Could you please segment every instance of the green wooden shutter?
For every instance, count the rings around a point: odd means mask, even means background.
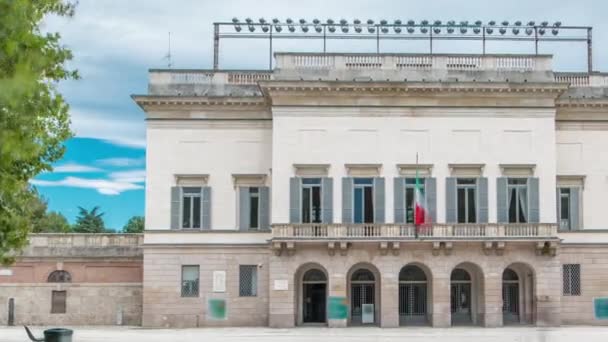
[[[385,223],[385,182],[384,178],[380,177],[375,177],[374,180],[374,223]]]
[[[540,223],[539,198],[539,179],[534,177],[528,178],[529,208],[529,217],[528,222],[533,223]]]
[[[323,177],[321,185],[322,207],[322,222],[326,224],[333,223],[333,179],[329,177]]]
[[[456,181],[456,177],[447,177],[446,180],[446,223],[457,223],[457,206]]]
[[[353,187],[354,181],[352,177],[343,177],[342,180],[342,223],[353,223]]]
[[[171,188],[171,193],[170,216],[170,229],[180,229],[181,227],[180,223],[181,199],[181,188],[176,186]]]
[[[290,216],[289,214],[290,223],[301,223],[301,178],[297,177],[291,177],[290,180]]]
[[[507,181],[507,177],[500,177],[496,179],[497,189],[497,223],[508,223],[509,219],[508,214],[508,204]]]
[[[405,177],[395,177],[394,180],[394,223],[405,223],[406,221],[405,212],[406,214],[405,205]]]

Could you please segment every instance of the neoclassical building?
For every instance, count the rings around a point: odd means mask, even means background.
[[[149,70],[149,93],[132,97],[146,113],[147,145],[146,231],[144,240],[143,325],[181,327],[208,326],[256,326],[289,327],[305,325],[396,327],[414,325],[441,327],[468,325],[492,327],[514,324],[608,324],[608,221],[605,204],[608,199],[608,76],[600,73],[560,73],[553,70],[551,55],[497,55],[276,53],[273,71],[173,70]],[[424,193],[428,222],[414,226],[413,197],[417,174]]]

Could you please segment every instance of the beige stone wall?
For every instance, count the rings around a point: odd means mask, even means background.
[[[143,326],[166,327],[229,326],[268,326],[268,290],[269,268],[268,260],[270,251],[267,246],[244,247],[234,248],[221,246],[211,247],[191,247],[178,246],[174,247],[157,248],[149,247],[144,249],[144,286],[143,303],[144,309]],[[181,298],[181,265],[200,265],[200,275],[199,296],[195,298]],[[258,265],[258,280],[257,297],[239,297],[239,265]],[[226,300],[227,314],[226,319],[218,320],[213,318],[207,310],[208,300],[214,298]],[[226,271],[226,291],[221,293],[213,293],[213,271]]]
[[[15,325],[115,325],[119,324],[126,325],[140,325],[142,309],[142,283],[117,283],[109,284],[105,283],[69,284],[27,283],[17,284],[0,284],[0,325],[6,325],[8,321],[8,303],[10,298],[14,298],[15,304]],[[67,290],[66,313],[62,314],[51,313],[51,296],[53,290]]]
[[[563,324],[583,324],[608,325],[608,320],[604,319],[602,320],[596,319],[594,314],[593,299],[599,297],[608,298],[608,245],[602,244],[571,244],[573,245],[564,244],[560,249],[559,257],[562,264],[581,264],[581,296],[563,296],[561,302],[561,315]]]

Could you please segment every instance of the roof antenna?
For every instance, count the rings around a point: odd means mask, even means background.
[[[168,62],[168,68],[171,68],[172,66],[172,62],[171,57],[172,59],[171,50],[171,32],[168,32],[168,52],[163,59],[166,59]]]

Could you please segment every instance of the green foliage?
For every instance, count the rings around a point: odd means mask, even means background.
[[[132,216],[123,228],[122,231],[125,233],[143,233],[144,229],[145,223],[144,217],[140,216]]]
[[[60,45],[60,36],[56,33],[41,33],[39,26],[44,17],[49,15],[72,16],[76,5],[62,0],[0,0],[0,263],[6,264],[14,261],[14,254],[26,245],[28,233],[32,225],[33,216],[37,215],[28,204],[35,200],[36,195],[28,188],[28,181],[42,171],[51,170],[51,164],[61,158],[64,152],[63,142],[72,135],[69,126],[68,105],[56,89],[57,82],[68,79],[78,79],[78,72],[68,70],[65,64],[73,57],[70,50]]]
[[[32,213],[31,220],[31,233],[67,233],[71,231],[71,228],[66,218],[61,213],[55,212],[48,212],[48,205],[46,200],[39,195],[35,188],[31,190],[31,191],[34,196],[28,205]]]
[[[84,208],[79,207],[79,214],[73,227],[73,231],[77,233],[102,233],[106,232],[105,224],[103,218],[104,213],[99,211],[99,206],[94,206],[90,211]]]

